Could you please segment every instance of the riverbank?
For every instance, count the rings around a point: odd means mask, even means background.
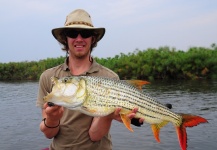
[[[159,79],[163,80],[168,79],[217,79],[217,46],[214,44],[211,48],[195,47],[191,48],[186,52],[172,48],[166,47],[162,47],[155,49],[150,48],[146,50],[136,50],[132,53],[116,55],[115,57],[101,58],[95,58],[97,62],[113,70],[119,75],[121,79],[137,79],[154,80]],[[64,63],[64,57],[60,57],[58,58],[48,58],[44,60],[27,62],[20,62],[0,63],[0,81],[11,80],[38,80],[42,72],[47,69],[58,65]]]

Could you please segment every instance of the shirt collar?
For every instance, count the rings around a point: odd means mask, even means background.
[[[99,64],[93,59],[92,58],[93,62],[88,71],[86,72],[90,74],[93,73],[100,71],[99,70]]]
[[[62,68],[64,71],[69,71],[69,68],[67,64],[68,64],[68,56],[65,60],[63,65]]]
[[[85,75],[97,72],[99,71],[99,64],[93,59],[91,60],[93,60],[92,64],[87,72],[85,72],[81,75]],[[70,70],[68,66],[68,58],[66,58],[62,67],[63,70],[65,71],[69,71]]]

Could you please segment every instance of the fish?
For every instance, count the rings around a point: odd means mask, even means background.
[[[65,107],[71,110],[76,110],[87,115],[95,117],[101,117],[106,116],[114,112],[116,108],[121,108],[120,115],[123,123],[127,129],[133,132],[131,125],[131,120],[126,116],[131,113],[133,108],[137,108],[138,110],[134,118],[143,118],[145,123],[150,124],[154,136],[157,142],[160,142],[159,134],[162,127],[168,124],[170,121],[175,127],[181,150],[187,150],[187,138],[186,127],[191,127],[199,125],[201,123],[208,123],[208,121],[203,117],[190,114],[176,113],[169,109],[158,101],[153,98],[142,89],[145,84],[149,84],[149,81],[139,80],[118,80],[109,78],[93,76],[71,76],[65,77],[59,79],[55,77],[50,77],[53,84],[52,91],[43,98],[45,102],[49,102],[57,105]]]

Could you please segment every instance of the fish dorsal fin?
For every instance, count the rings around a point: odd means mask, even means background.
[[[125,80],[126,82],[134,86],[140,90],[142,90],[142,86],[146,84],[150,84],[150,82],[142,80]]]

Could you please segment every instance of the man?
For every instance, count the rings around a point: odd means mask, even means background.
[[[68,15],[66,19],[65,26],[60,28],[56,28],[52,30],[52,33],[58,42],[63,45],[62,49],[66,51],[68,56],[65,61],[65,63],[50,69],[49,69],[42,73],[39,83],[39,90],[37,102],[37,105],[42,108],[42,115],[43,119],[40,125],[40,129],[44,134],[48,138],[53,138],[52,142],[50,146],[50,150],[72,149],[79,150],[83,149],[88,150],[108,150],[112,149],[111,138],[109,132],[112,120],[114,119],[120,121],[121,121],[119,114],[121,108],[117,108],[115,112],[105,117],[91,117],[76,111],[69,110],[65,108],[58,106],[50,106],[43,101],[43,97],[50,93],[52,88],[52,84],[50,79],[53,75],[60,78],[66,76],[79,75],[98,76],[102,76],[117,79],[119,79],[118,75],[112,71],[99,64],[91,57],[91,53],[93,49],[102,38],[104,36],[105,30],[104,28],[97,28],[93,26],[90,15],[84,10],[79,9],[72,12]],[[131,119],[134,117],[137,110],[133,109],[131,114],[127,115]],[[140,122],[144,121],[140,119]]]

